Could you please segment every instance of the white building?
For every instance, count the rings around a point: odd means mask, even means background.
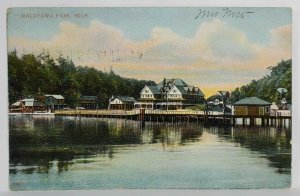
[[[183,80],[179,79],[165,79],[156,86],[146,86],[142,89],[140,93],[140,97],[136,103],[134,104],[135,108],[156,109],[168,109],[172,110],[177,109],[182,109],[191,106],[199,104],[204,103],[204,95],[202,91],[197,87],[186,84]]]

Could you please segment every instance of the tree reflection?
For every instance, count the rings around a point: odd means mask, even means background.
[[[26,174],[39,173],[49,173],[50,169],[56,166],[58,174],[69,170],[70,166],[76,163],[89,164],[88,159],[94,156],[102,155],[112,160],[117,152],[116,147],[134,146],[140,144],[153,144],[157,143],[161,144],[163,148],[186,145],[192,142],[199,142],[202,136],[203,130],[216,134],[221,138],[234,143],[239,146],[250,149],[252,151],[260,153],[262,157],[267,158],[270,162],[270,166],[276,168],[278,173],[290,173],[291,165],[291,131],[284,129],[281,130],[273,127],[210,127],[206,127],[200,123],[167,123],[141,122],[122,119],[106,119],[63,117],[47,118],[19,117],[10,117],[9,147],[11,168],[9,174],[16,174],[18,170]],[[30,167],[20,169],[15,169],[18,165]]]
[[[278,173],[291,173],[291,143],[290,145],[291,137],[291,130],[272,127],[263,127],[259,126],[253,127],[246,127],[238,126],[233,128],[230,127],[220,128],[218,134],[221,137],[236,143],[242,147],[250,149],[252,151],[258,152],[262,154],[261,157],[266,158],[270,161],[270,166],[276,168]]]

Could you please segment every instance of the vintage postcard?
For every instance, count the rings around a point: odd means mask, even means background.
[[[141,7],[57,8],[53,7],[25,8],[20,7],[7,9],[7,33],[9,133],[9,188],[14,191],[35,190],[143,189],[281,189],[291,187],[292,87],[292,9],[283,7],[172,7]]]

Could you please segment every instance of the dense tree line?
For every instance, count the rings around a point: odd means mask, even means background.
[[[91,67],[83,66],[75,66],[71,60],[60,55],[55,60],[47,51],[43,51],[40,55],[26,54],[19,57],[16,50],[8,53],[8,69],[9,91],[9,102],[12,103],[22,98],[34,97],[37,93],[54,94],[60,94],[64,96],[67,102],[72,108],[78,104],[81,95],[97,96],[100,108],[107,108],[109,98],[113,95],[123,95],[139,98],[139,93],[145,85],[155,85],[155,81],[149,81],[124,78],[114,73],[112,69],[108,72],[103,72]]]
[[[231,95],[231,102],[233,103],[241,99],[246,97],[255,96],[270,102],[275,102],[279,103],[282,98],[286,98],[287,102],[291,104],[292,98],[292,59],[284,61],[279,62],[277,66],[269,67],[270,72],[271,73],[258,80],[253,80],[248,84],[234,90]],[[288,91],[284,93],[280,93],[276,90],[279,88],[284,88]]]

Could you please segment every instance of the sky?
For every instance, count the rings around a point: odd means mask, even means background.
[[[292,26],[291,9],[285,8],[198,8],[110,8],[12,8],[7,11],[7,21],[8,51],[16,49],[19,55],[29,53],[38,54],[47,49],[55,57],[61,54],[72,59],[76,65],[89,66],[104,71],[108,71],[112,68],[115,73],[124,77],[149,80],[153,80],[158,83],[165,78],[182,78],[186,83],[199,87],[207,97],[222,89],[230,91],[255,79],[259,79],[268,73],[267,67],[276,65],[279,61],[292,58]]]

